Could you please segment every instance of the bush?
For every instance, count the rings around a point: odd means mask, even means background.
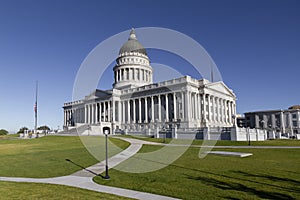
[[[8,133],[8,131],[7,130],[1,129],[0,131],[0,135],[7,135]]]
[[[25,130],[29,130],[28,129],[27,127],[24,127],[20,128],[20,130],[16,133],[24,133]]]
[[[50,130],[50,128],[48,126],[44,125],[45,126],[41,126],[36,129],[38,130]]]

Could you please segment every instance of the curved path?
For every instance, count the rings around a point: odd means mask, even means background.
[[[73,174],[66,176],[51,178],[28,178],[6,177],[0,177],[0,181],[23,182],[41,183],[56,184],[76,187],[95,191],[104,193],[108,193],[116,195],[121,196],[137,199],[150,200],[156,199],[167,200],[174,200],[175,198],[159,195],[148,193],[114,187],[101,185],[97,184],[93,181],[93,177],[104,172],[105,170],[105,161],[102,162],[79,171]],[[143,144],[148,144],[157,145],[157,143],[149,142],[135,139],[127,138],[119,138],[132,143],[128,148],[112,157],[108,159],[109,164],[109,168],[115,167],[117,165],[126,160],[135,154],[139,151]]]

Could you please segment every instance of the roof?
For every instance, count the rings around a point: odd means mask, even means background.
[[[147,55],[146,51],[142,44],[138,41],[136,36],[135,33],[134,29],[132,29],[130,33],[130,35],[127,42],[123,44],[123,45],[120,49],[119,54],[125,53],[136,52],[141,53],[145,55]]]

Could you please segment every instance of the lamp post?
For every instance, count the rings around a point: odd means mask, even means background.
[[[108,174],[108,141],[107,143],[108,139],[108,135],[110,134],[110,128],[108,127],[103,127],[103,132],[105,136],[105,141],[106,145],[105,143],[106,149],[106,159],[105,174],[104,179],[109,180],[107,179],[111,179],[110,178]]]
[[[246,129],[246,131],[248,134],[248,146],[252,145],[251,144],[250,141],[251,135],[250,134],[250,130],[248,126]]]
[[[236,122],[235,118],[236,120],[236,115],[233,114],[232,117],[233,123],[233,127],[235,127],[236,123],[234,122]]]

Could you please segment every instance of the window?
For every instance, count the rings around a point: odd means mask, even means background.
[[[293,121],[292,124],[293,122],[293,127],[297,127],[297,121]]]
[[[292,118],[296,119],[297,117],[297,115],[296,114],[292,114]]]

